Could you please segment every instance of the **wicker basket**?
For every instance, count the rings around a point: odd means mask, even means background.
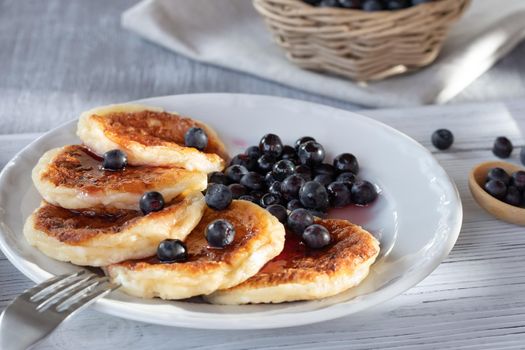
[[[369,12],[337,8],[323,8],[313,7],[300,0],[253,0],[255,8],[265,19],[277,42],[287,53],[288,59],[302,68],[331,73],[362,81],[383,79],[387,77],[423,67],[433,62],[439,53],[450,26],[459,18],[471,0],[439,0],[396,11]]]

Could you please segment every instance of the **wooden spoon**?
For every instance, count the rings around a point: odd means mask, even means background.
[[[493,197],[484,190],[484,186],[488,172],[491,168],[498,167],[502,168],[510,175],[519,170],[523,170],[518,166],[511,163],[499,161],[493,161],[481,163],[474,167],[470,173],[468,182],[470,190],[474,198],[480,206],[492,215],[501,220],[515,224],[525,226],[525,208],[513,206],[506,203]]]

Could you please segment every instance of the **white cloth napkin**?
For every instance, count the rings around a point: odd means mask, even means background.
[[[270,33],[249,0],[144,0],[122,14],[122,25],[149,40],[196,60],[248,73],[303,90],[368,106],[398,106],[437,103],[443,103],[453,97],[492,66],[498,60],[518,44],[525,36],[525,0],[474,0],[466,15],[454,26],[439,58],[433,65],[417,72],[366,84],[359,84],[345,79],[300,69],[287,61],[281,49],[274,44]]]

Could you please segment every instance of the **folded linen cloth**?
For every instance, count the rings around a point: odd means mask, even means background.
[[[286,60],[284,53],[274,42],[262,19],[254,9],[250,0],[144,0],[122,14],[122,25],[145,38],[181,54],[196,60],[248,73],[256,76],[310,92],[368,106],[403,106],[446,102],[476,79],[525,38],[525,0],[474,0],[464,17],[453,28],[439,57],[434,64],[417,72],[365,84],[337,77],[300,69]]]

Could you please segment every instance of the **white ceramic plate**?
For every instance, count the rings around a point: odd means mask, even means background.
[[[311,135],[324,145],[329,159],[341,152],[353,152],[358,158],[362,169],[360,175],[378,185],[382,192],[375,204],[368,208],[340,210],[332,215],[349,219],[364,226],[380,240],[381,252],[368,277],[360,286],[336,296],[316,301],[288,303],[273,305],[219,306],[181,301],[142,300],[117,292],[95,304],[96,310],[122,317],[157,324],[197,328],[240,329],[274,328],[307,324],[335,318],[364,310],[396,296],[418,283],[435,269],[451,250],[458,236],[462,221],[462,208],[459,196],[454,184],[431,154],[411,138],[385,125],[354,113],[301,101],[263,96],[228,94],[197,94],[154,98],[138,102],[162,107],[204,121],[216,129],[233,155],[258,142],[263,133],[272,132],[280,135],[285,143],[291,143],[300,136]],[[0,247],[9,260],[23,273],[35,282],[40,282],[54,275],[79,269],[73,265],[52,260],[27,244],[22,233],[23,221],[38,205],[40,198],[31,181],[30,173],[40,156],[50,148],[79,142],[75,135],[76,121],[72,121],[47,133],[24,149],[7,164],[0,176]]]

